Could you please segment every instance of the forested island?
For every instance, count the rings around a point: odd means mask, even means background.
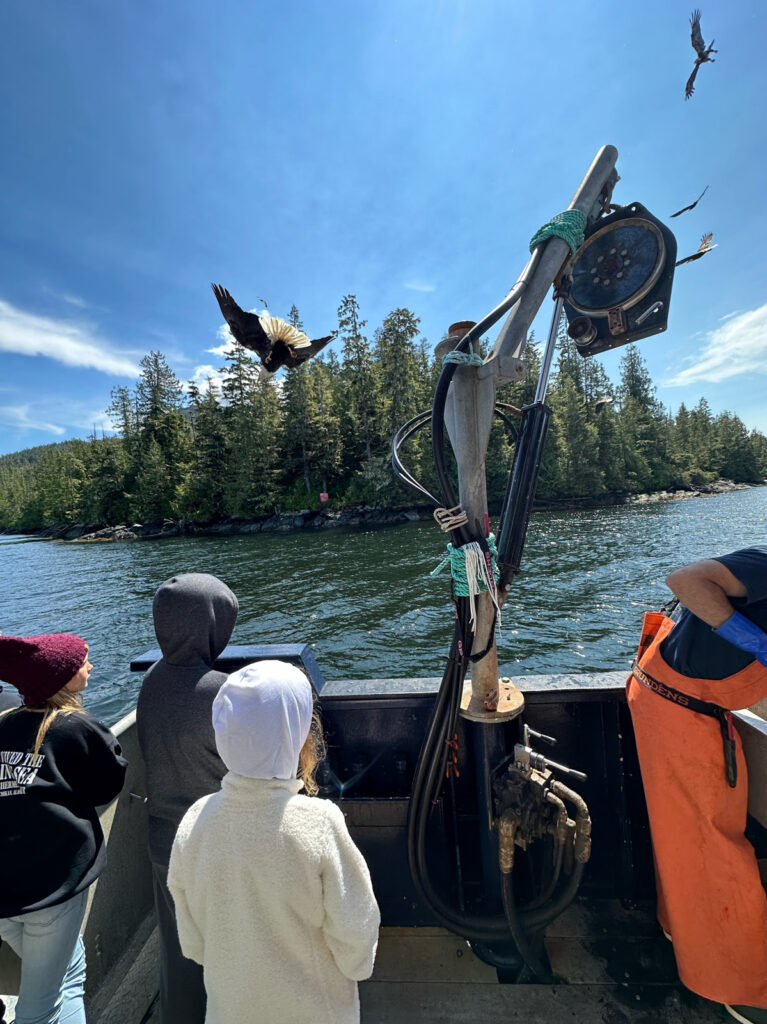
[[[77,523],[99,526],[184,520],[195,525],[217,523],[230,518],[257,519],[284,510],[329,508],[335,512],[359,506],[392,508],[413,503],[413,495],[393,475],[390,462],[391,441],[396,430],[417,413],[429,407],[442,364],[419,334],[419,319],[407,308],[395,309],[368,340],[355,295],[347,295],[338,308],[340,356],[333,351],[276,377],[266,376],[247,350],[235,345],[221,371],[221,384],[183,385],[159,351],[144,356],[135,388],[115,388],[108,412],[118,434],[47,445],[0,457],[0,529],[25,531]],[[563,331],[547,400],[554,412],[537,494],[548,501],[575,501],[702,487],[720,478],[754,484],[767,478],[767,438],[728,411],[714,416],[704,398],[692,410],[681,405],[675,412],[663,406],[637,347],[628,345],[621,360],[619,383],[611,383],[599,361],[582,359]],[[513,457],[515,416],[507,412],[494,426],[486,459],[489,502],[501,502]],[[437,493],[428,429],[413,437],[403,455],[408,469],[433,493]],[[527,379],[501,390],[499,400],[519,408],[533,401],[539,366],[539,349],[532,337],[526,351]],[[303,327],[295,305],[288,319]]]

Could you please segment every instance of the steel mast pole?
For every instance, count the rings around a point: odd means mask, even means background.
[[[474,536],[484,536],[487,513],[485,463],[497,387],[523,377],[525,373],[520,361],[531,325],[542,303],[570,255],[569,247],[563,239],[554,236],[537,250],[520,277],[524,280],[519,299],[512,308],[489,356],[482,366],[458,366],[450,386],[445,411],[445,423],[457,463],[460,503],[468,518],[468,527]],[[486,654],[471,667],[471,687],[462,704],[462,714],[470,719],[491,723],[513,718],[521,712],[523,705],[521,694],[512,683],[499,684],[497,652],[495,638],[489,643],[495,611],[489,594],[478,595],[474,651],[488,649]],[[617,148],[608,145],[600,149],[574,195],[568,209],[582,211],[590,223],[597,219],[609,203],[616,175]],[[438,353],[451,350],[471,328],[471,322],[461,322],[438,349]],[[553,343],[546,347],[549,368],[553,354]],[[552,334],[556,340],[556,325]]]

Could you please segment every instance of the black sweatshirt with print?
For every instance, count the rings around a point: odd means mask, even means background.
[[[58,904],[83,891],[102,872],[106,862],[106,850],[96,807],[110,802],[122,789],[127,764],[111,731],[87,713],[59,713],[51,725],[36,757],[33,752],[42,712],[18,709],[0,716],[0,919]]]

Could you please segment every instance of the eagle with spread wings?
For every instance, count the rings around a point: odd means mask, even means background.
[[[716,244],[712,244],[713,240],[713,233],[709,233],[702,236],[701,242],[695,253],[676,262],[674,266],[679,266],[699,259],[714,248],[717,247]]]
[[[285,320],[265,314],[260,315],[243,310],[236,302],[228,291],[220,285],[212,284],[212,288],[222,313],[236,341],[257,354],[265,370],[272,374],[281,367],[295,368],[316,354],[335,337],[337,332],[316,340],[310,340],[307,335]]]
[[[709,54],[719,52],[713,48],[714,39],[707,47],[702,37],[700,25],[701,11],[697,9],[692,12],[690,20],[691,30],[691,43],[697,55],[693,70],[686,84],[685,93],[685,99],[689,99],[692,95],[694,90],[694,82],[700,66],[707,62],[715,62]]]
[[[708,189],[709,186],[707,185],[702,192],[694,202],[686,206],[674,213],[670,215],[671,219],[677,217],[684,213],[694,209],[703,197]]]

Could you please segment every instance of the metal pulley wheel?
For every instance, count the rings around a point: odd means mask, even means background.
[[[575,254],[566,272],[572,280],[565,305],[569,326],[568,331],[582,355],[587,356],[666,330],[676,254],[676,241],[671,231],[638,203],[634,203],[596,222],[587,234],[583,244]]]

